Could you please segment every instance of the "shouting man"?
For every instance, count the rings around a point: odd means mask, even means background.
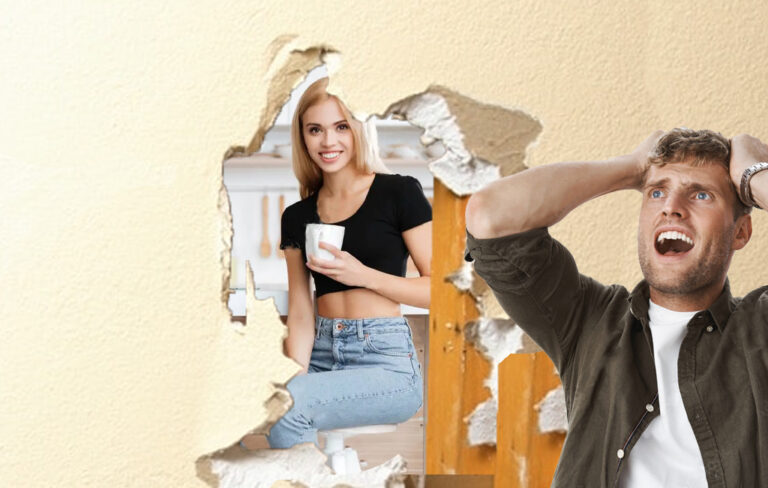
[[[746,134],[730,141],[714,131],[677,129],[653,134],[632,153],[605,161],[560,163],[533,168],[494,182],[471,197],[467,209],[467,259],[474,259],[476,272],[486,280],[508,315],[536,341],[556,364],[564,387],[570,428],[553,483],[557,487],[768,487],[768,287],[763,287],[742,298],[732,298],[726,275],[734,252],[746,246],[752,234],[750,210],[768,205],[768,146]],[[638,254],[644,280],[630,292],[620,285],[607,286],[579,273],[571,253],[549,235],[547,228],[561,220],[574,208],[595,197],[621,189],[636,189],[643,193],[638,229]]]

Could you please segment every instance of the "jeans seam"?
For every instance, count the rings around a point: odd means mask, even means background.
[[[382,392],[342,397],[330,399],[326,401],[317,401],[307,405],[308,409],[309,408],[319,405],[324,405],[341,401],[347,401],[371,398],[383,396],[390,396],[396,394],[408,392],[416,389],[416,385],[413,381],[408,387],[401,388]]]

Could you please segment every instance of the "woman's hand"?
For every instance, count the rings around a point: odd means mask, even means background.
[[[350,286],[365,287],[369,281],[368,277],[373,270],[363,264],[353,256],[346,251],[342,251],[334,246],[324,242],[320,242],[318,247],[327,250],[335,256],[335,260],[326,260],[318,258],[313,255],[308,255],[307,267],[313,271],[323,274],[345,285]]]

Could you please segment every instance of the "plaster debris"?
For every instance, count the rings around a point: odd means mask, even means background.
[[[525,344],[523,340],[524,332],[509,319],[495,319],[481,318],[468,324],[465,328],[466,339],[474,343],[476,348],[491,362],[491,373],[484,383],[491,393],[491,398],[480,404],[474,410],[465,420],[468,424],[468,439],[469,445],[496,444],[496,415],[498,407],[498,366],[508,355],[523,352]]]
[[[483,318],[469,323],[465,328],[465,338],[474,344],[478,351],[486,357],[492,366],[489,376],[484,383],[491,393],[491,398],[479,404],[465,420],[468,424],[468,441],[470,445],[496,444],[496,414],[498,407],[498,366],[509,354],[530,353],[541,350],[510,318]]]
[[[440,140],[445,148],[445,154],[429,164],[430,171],[457,195],[461,196],[473,193],[500,176],[499,167],[476,158],[464,145],[464,137],[455,117],[451,112],[444,97],[438,93],[427,92],[408,98],[391,106],[385,115],[395,115],[408,120],[411,123],[424,129],[424,140]]]
[[[219,480],[218,488],[269,488],[275,486],[291,487],[304,486],[314,488],[349,487],[372,488],[403,488],[406,466],[402,457],[398,455],[383,464],[354,475],[335,475],[326,464],[326,456],[312,444],[301,444],[289,449],[266,449],[247,451],[237,446],[233,447],[211,460],[211,470]]]
[[[479,404],[464,420],[468,425],[467,435],[467,439],[470,446],[485,445],[495,445],[497,440],[496,434],[498,403],[497,398],[491,398]]]
[[[462,265],[460,269],[451,274],[446,277],[446,281],[452,283],[458,290],[466,292],[471,291],[473,283],[474,283],[473,268],[472,264],[466,261],[462,261]]]
[[[539,430],[542,434],[551,433],[566,433],[568,430],[568,425],[565,401],[564,390],[562,386],[559,386],[551,391],[534,407],[538,412],[538,426]]]
[[[428,142],[439,140],[445,148],[445,154],[429,164],[431,172],[457,195],[462,196],[472,194],[496,179],[525,169],[525,159],[527,147],[534,142],[542,129],[541,123],[524,112],[481,103],[440,86],[432,86],[424,93],[410,97],[391,106],[385,113],[399,116],[424,129],[423,141]]]

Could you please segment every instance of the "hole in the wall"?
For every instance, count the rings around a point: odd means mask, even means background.
[[[537,121],[521,111],[513,111],[490,105],[482,104],[442,87],[431,87],[424,92],[393,103],[382,115],[386,118],[401,119],[414,125],[385,122],[379,132],[379,144],[383,156],[402,155],[411,150],[421,154],[420,163],[414,166],[430,174],[419,178],[430,195],[432,173],[457,195],[470,194],[498,177],[524,169],[525,148],[535,140],[541,129]],[[280,211],[281,204],[286,207],[298,199],[298,186],[294,195],[290,193],[295,180],[289,164],[275,153],[285,155],[289,148],[288,127],[292,98],[285,79],[272,78],[272,82],[282,88],[269,88],[270,101],[263,115],[261,124],[249,146],[234,147],[227,151],[224,166],[225,200],[221,207],[232,211],[232,238],[221,257],[225,270],[222,286],[222,296],[234,319],[242,321],[245,314],[245,260],[253,267],[257,298],[274,298],[277,309],[283,316],[287,309],[287,282],[284,262],[278,254]],[[286,64],[283,74],[288,73],[295,84],[306,76],[303,86],[323,75],[322,59],[330,51],[323,49],[311,49],[300,52]],[[264,171],[264,175],[275,180],[265,185],[263,179],[246,175],[256,168]],[[388,136],[399,132],[406,142]],[[388,164],[393,172],[403,173],[396,165]],[[277,115],[286,99],[288,104]]]
[[[287,313],[287,272],[283,254],[279,249],[281,213],[284,209],[300,199],[298,183],[291,167],[290,126],[295,107],[304,90],[314,81],[329,74],[326,66],[321,64],[308,72],[306,76],[292,92],[269,128],[263,135],[259,144],[252,143],[249,147],[235,147],[229,150],[223,164],[224,182],[232,220],[232,238],[229,283],[226,295],[227,304],[234,321],[246,322],[246,262],[251,264],[255,287],[254,294],[257,299],[273,299],[278,312],[284,320]],[[419,180],[426,196],[431,200],[433,189],[433,177],[427,166],[428,159],[444,154],[440,142],[432,139],[427,145],[420,139],[423,130],[393,116],[382,118],[373,115],[370,120],[375,127],[378,152],[386,172],[412,176]],[[401,450],[410,452],[408,462],[409,472],[422,472],[423,432],[423,408],[410,420],[400,425],[398,431],[403,440],[352,438],[349,443],[365,455],[367,463],[372,466],[387,462]],[[409,317],[414,337],[421,364],[425,369],[426,331],[428,320],[428,310],[402,304],[400,312]],[[244,440],[249,449],[260,449],[268,447],[263,436],[253,435]],[[418,276],[418,270],[409,258],[406,276]]]

